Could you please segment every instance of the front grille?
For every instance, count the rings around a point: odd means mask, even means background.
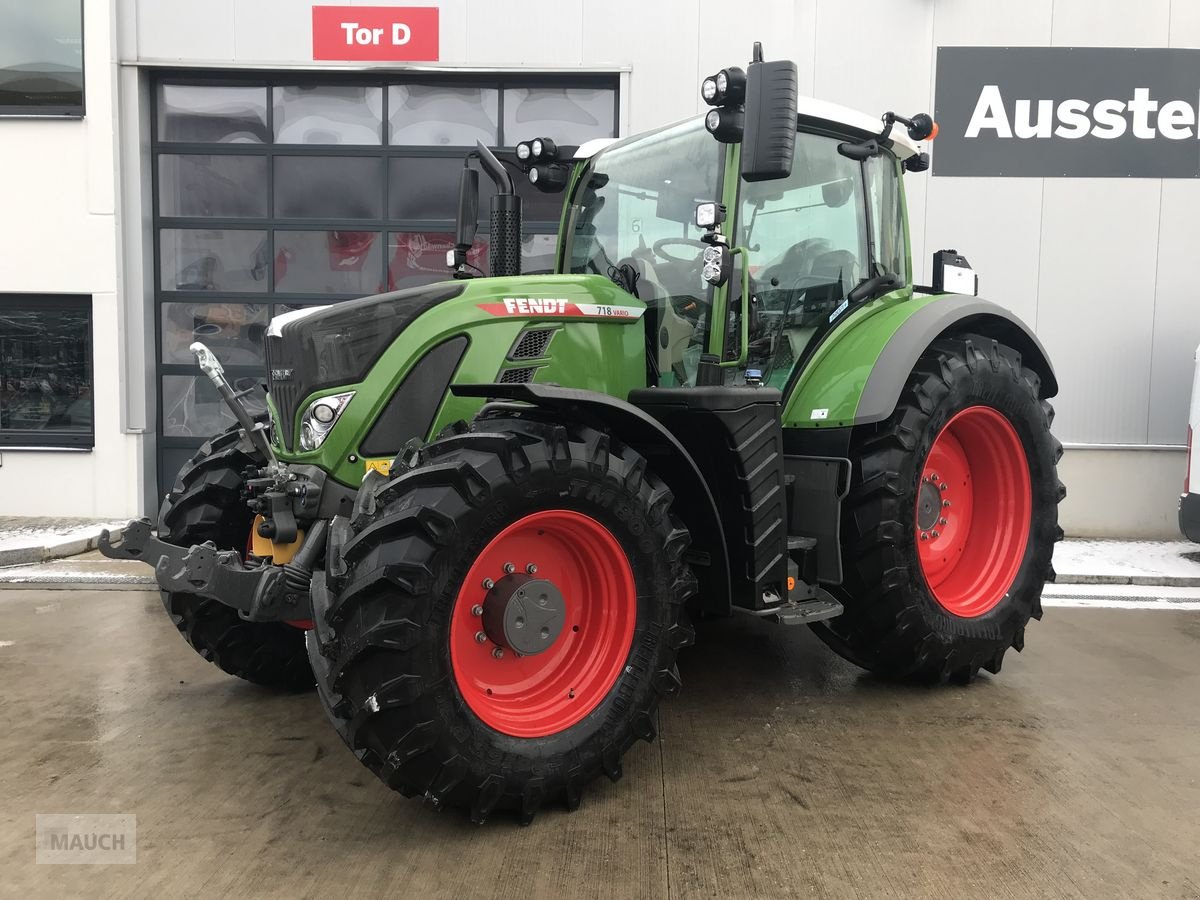
[[[496,381],[501,384],[527,383],[532,381],[537,370],[537,367],[523,367],[521,368],[513,368],[501,370]]]
[[[274,377],[285,370],[284,350],[282,337],[268,336],[265,340],[268,391],[278,412],[281,433],[279,437],[282,446],[291,449],[294,425],[298,405],[301,399],[293,370],[287,373],[291,376],[285,380],[280,380]]]

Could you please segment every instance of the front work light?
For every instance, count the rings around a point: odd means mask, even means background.
[[[539,164],[531,167],[528,174],[529,181],[540,191],[547,193],[553,193],[561,191],[566,187],[568,179],[568,168],[564,165],[557,163],[550,164]]]
[[[740,107],[722,107],[710,109],[705,118],[705,125],[707,130],[722,143],[736,143],[741,140],[744,130],[744,110]]]
[[[355,392],[348,392],[319,398],[308,407],[301,419],[300,442],[300,449],[305,452],[316,450],[321,446],[347,406]]]
[[[721,204],[714,202],[705,202],[697,205],[695,215],[696,225],[701,228],[711,229],[723,223],[726,218],[726,208]]]
[[[701,88],[702,99],[711,106],[735,106],[743,103],[745,98],[746,84],[746,74],[740,67],[729,67],[703,80]]]
[[[554,141],[548,138],[536,138],[530,144],[532,156],[535,160],[542,161],[549,161],[557,158],[557,147]]]
[[[705,281],[714,286],[722,286],[727,279],[730,265],[730,254],[728,248],[722,245],[716,244],[707,247],[703,253],[702,261],[703,265],[702,274]]]
[[[532,156],[532,148],[529,142],[519,142],[516,147],[516,156],[518,160],[524,163],[530,160]]]

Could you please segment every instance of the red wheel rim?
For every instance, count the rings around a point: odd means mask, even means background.
[[[486,724],[501,733],[528,738],[552,735],[576,724],[599,705],[618,679],[630,651],[637,612],[636,587],[629,561],[619,542],[603,525],[586,515],[568,510],[549,510],[528,515],[505,528],[481,552],[467,574],[452,609],[449,634],[451,666],[458,689],[472,711]],[[484,580],[500,581],[508,564],[521,573],[532,563],[539,579],[550,580],[561,593],[565,608],[564,624],[556,641],[544,652],[523,656],[499,647],[491,640],[477,641],[483,627],[477,609],[489,594]]]
[[[922,573],[936,601],[951,614],[967,618],[981,616],[995,607],[1009,591],[1023,560],[1030,533],[1032,501],[1027,457],[1014,427],[1004,415],[991,407],[973,406],[954,415],[937,436],[925,462],[918,487],[916,510],[916,540]]]

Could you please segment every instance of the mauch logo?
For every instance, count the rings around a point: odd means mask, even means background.
[[[40,814],[35,816],[36,864],[136,864],[136,816],[129,814]]]
[[[1135,139],[1150,140],[1161,136],[1171,141],[1196,138],[1196,109],[1189,102],[1177,99],[1162,103],[1152,98],[1150,88],[1134,88],[1131,100],[1104,99],[1093,104],[1081,99],[1066,99],[1061,101],[1018,99],[1011,104],[1011,115],[999,84],[990,84],[983,87],[965,132],[965,138],[977,138],[989,128],[998,138],[1037,139],[1057,138],[1076,139],[1091,136],[1109,140],[1116,139],[1129,132]]]
[[[938,49],[935,109],[941,132],[932,147],[932,171],[935,176],[1113,177],[1177,178],[1200,176],[1200,50],[1165,48],[943,47]]]

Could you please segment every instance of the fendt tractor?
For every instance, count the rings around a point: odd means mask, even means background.
[[[871,116],[799,96],[795,63],[764,60],[757,44],[752,62],[703,79],[707,115],[627,138],[566,148],[545,137],[520,144],[506,164],[481,144],[465,157],[446,281],[276,316],[265,334],[267,403],[260,415],[228,385],[219,362],[201,343],[191,349],[239,423],[208,441],[183,469],[158,514],[102,539],[104,554],[154,564],[168,614],[192,648],[225,671],[262,686],[316,690],[332,724],[358,759],[394,790],[483,820],[502,810],[527,823],[546,802],[576,807],[585,786],[601,773],[616,781],[632,744],[654,739],[658,703],[681,688],[676,655],[694,640],[693,620],[745,615],[784,625],[805,624],[844,658],[883,677],[968,683],[981,668],[998,674],[1007,649],[1021,650],[1051,568],[1062,487],[1055,470],[1062,448],[1050,433],[1056,377],[1039,340],[1009,311],[976,297],[977,278],[959,252],[936,253],[930,288],[913,285],[903,179],[927,169],[936,125],[928,114]],[[545,192],[565,192],[554,271],[521,274],[521,204],[511,172]],[[487,277],[468,260],[478,228],[481,171],[493,183]]]

